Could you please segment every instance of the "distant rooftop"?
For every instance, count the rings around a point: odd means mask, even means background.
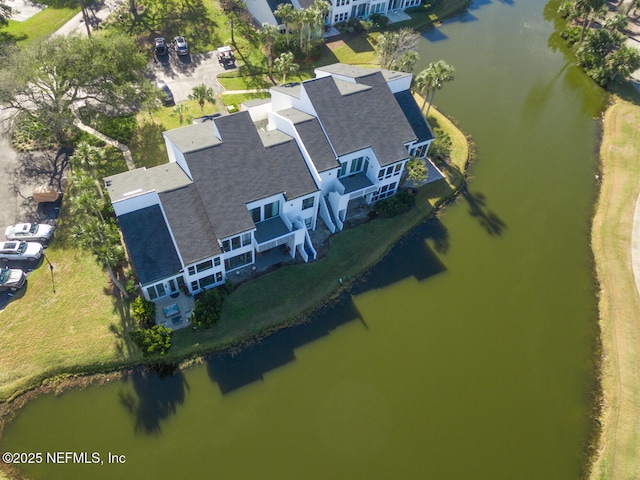
[[[362,76],[370,75],[381,69],[377,68],[366,68],[358,66],[340,63],[336,63],[334,64],[328,65],[314,69],[317,71],[320,71],[352,78],[358,78]]]
[[[338,88],[338,91],[344,96],[349,95],[363,91],[372,89],[367,85],[354,83],[342,80],[335,78],[335,83]]]
[[[283,85],[272,87],[271,90],[278,91],[300,99],[301,87],[300,83],[289,83]]]
[[[105,184],[112,202],[116,202],[152,191],[161,192],[172,190],[188,185],[191,181],[181,168],[175,163],[169,163],[147,169],[144,167],[110,176],[104,179]]]
[[[285,143],[293,140],[292,137],[278,130],[271,130],[267,131],[263,130],[258,130],[258,133],[263,143],[264,147],[269,147]]]

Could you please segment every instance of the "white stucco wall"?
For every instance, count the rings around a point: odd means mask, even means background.
[[[116,216],[119,216],[154,205],[160,205],[160,200],[156,190],[146,192],[141,192],[128,198],[121,200],[112,203]]]
[[[183,154],[173,142],[165,135],[163,135],[169,160],[171,162],[177,163],[190,179],[193,180],[193,176],[191,174]]]

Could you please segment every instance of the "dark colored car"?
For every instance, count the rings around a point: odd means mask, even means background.
[[[175,101],[173,95],[171,91],[167,85],[163,80],[157,80],[156,84],[158,89],[162,92],[162,100],[164,105],[167,106],[174,105]]]
[[[155,39],[155,53],[157,56],[161,56],[165,55],[169,52],[168,51],[165,38],[159,37]]]
[[[176,53],[180,56],[189,54],[189,50],[187,41],[181,36],[176,36],[173,42]]]

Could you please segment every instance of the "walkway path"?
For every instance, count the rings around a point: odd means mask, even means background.
[[[106,143],[115,147],[122,151],[124,157],[129,170],[132,170],[136,168],[129,147],[105,135],[93,128],[87,125],[76,119],[74,123],[79,129],[84,131],[100,139]]]

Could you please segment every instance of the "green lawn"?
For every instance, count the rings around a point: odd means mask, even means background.
[[[47,8],[23,22],[19,22],[10,20],[8,25],[4,31],[9,35],[17,39],[19,45],[24,45],[47,37],[61,27],[77,13],[79,12],[79,8],[63,8],[47,7]]]
[[[46,251],[46,256],[53,266],[53,278],[45,260],[28,278],[28,285],[0,314],[0,400],[5,400],[9,397],[58,373],[78,372],[104,368],[108,365],[135,359],[137,354],[131,352],[127,337],[122,334],[130,321],[127,307],[116,300],[111,291],[107,276],[97,264],[91,255],[67,245],[63,234],[65,227],[62,219],[53,243]]]
[[[640,353],[638,340],[640,336],[640,301],[631,261],[632,229],[637,197],[640,193],[640,164],[638,160],[640,153],[640,96],[630,86],[627,92],[619,91],[627,100],[616,97],[613,105],[605,112],[603,137],[600,151],[602,183],[592,228],[592,243],[599,286],[599,306],[602,353],[601,379],[604,396],[602,403],[602,415],[598,422],[602,427],[600,442],[592,445],[592,453],[598,455],[590,476],[594,480],[612,480],[638,478],[638,467],[640,463],[640,384],[637,380],[640,369]]]

